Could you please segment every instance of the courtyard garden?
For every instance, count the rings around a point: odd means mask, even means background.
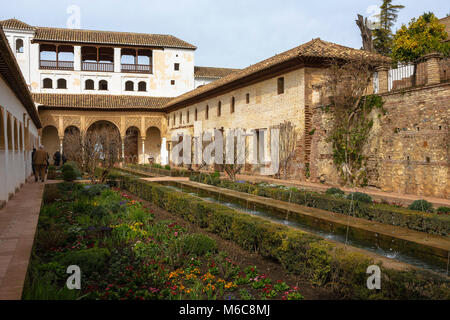
[[[216,240],[204,234],[191,232],[176,222],[156,218],[152,206],[126,192],[103,185],[86,185],[66,182],[47,186],[44,195],[44,202],[40,215],[33,253],[23,294],[23,299],[123,299],[180,300],[218,299],[223,300],[274,299],[297,300],[303,299],[302,290],[280,279],[276,281],[253,265],[238,264],[230,258],[227,252],[220,251]],[[70,290],[65,287],[67,277],[66,268],[71,265],[78,265],[82,271],[81,290]]]

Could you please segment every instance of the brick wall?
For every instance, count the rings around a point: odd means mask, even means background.
[[[386,114],[379,116],[375,111],[373,115],[374,125],[372,129],[364,152],[367,159],[367,170],[369,186],[377,187],[384,191],[450,198],[449,151],[450,131],[449,127],[450,111],[450,84],[441,84],[384,95]],[[341,181],[333,164],[331,145],[326,142],[326,130],[331,124],[330,117],[317,109],[313,116],[313,125],[317,128],[313,139],[311,163],[311,180],[318,182],[322,175],[328,183],[337,184]]]

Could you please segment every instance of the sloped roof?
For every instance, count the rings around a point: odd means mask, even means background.
[[[225,68],[209,67],[195,66],[194,69],[194,74],[195,78],[205,77],[206,78],[221,78],[226,76],[232,73],[241,70],[239,69]]]
[[[13,92],[20,101],[27,111],[30,117],[38,129],[41,128],[41,124],[39,116],[30,94],[30,92],[19,66],[18,65],[7,39],[3,31],[2,27],[0,27],[0,74]]]
[[[35,30],[34,41],[52,41],[70,43],[100,44],[111,45],[126,45],[133,46],[156,47],[165,47],[189,49],[195,50],[197,47],[189,43],[171,35],[136,33],[126,32],[104,31],[76,29],[45,27],[34,27],[16,19],[0,20],[0,24],[5,28],[25,30]]]
[[[190,49],[195,50],[197,47],[171,35],[151,34],[123,32],[102,31],[73,29],[42,27],[36,27],[35,41],[52,41],[76,43],[97,44],[120,45],[140,46],[159,47],[166,47]]]
[[[195,99],[199,99],[216,94],[222,90],[230,87],[239,81],[243,81],[251,77],[287,62],[292,62],[298,65],[304,62],[313,61],[317,62],[326,59],[339,59],[348,60],[364,58],[370,61],[375,65],[385,64],[390,63],[390,58],[378,54],[343,46],[316,38],[306,43],[282,53],[235,72],[213,82],[186,93],[170,101],[167,105],[168,108],[174,108],[188,104]]]
[[[39,104],[39,109],[56,109],[91,110],[124,110],[133,111],[137,110],[142,111],[159,111],[173,98],[163,97],[133,96],[121,95],[87,94],[64,94],[42,93],[33,93],[32,96],[35,103]]]
[[[35,28],[21,21],[14,18],[10,19],[8,19],[6,20],[0,21],[0,24],[3,28],[8,29],[31,30],[30,31],[35,29]]]

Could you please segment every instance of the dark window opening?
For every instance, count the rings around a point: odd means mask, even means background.
[[[208,120],[209,116],[209,105],[207,105],[206,108],[205,119]]]
[[[90,79],[89,79],[85,81],[85,90],[94,90],[94,81]]]
[[[250,102],[250,95],[248,92],[246,95],[246,103],[249,104]]]
[[[189,109],[187,112],[187,122],[188,124],[190,119],[189,118],[190,113],[189,115]]]
[[[219,118],[221,115],[221,103],[219,100],[218,105],[217,114]]]
[[[107,91],[108,89],[108,82],[106,80],[103,80],[99,81],[99,90],[103,91]]]
[[[198,113],[196,108],[195,111],[195,121],[198,121]]]
[[[283,94],[284,92],[284,77],[280,77],[282,78],[278,78],[277,83],[277,88],[278,94]]]
[[[134,83],[131,81],[126,81],[125,86],[125,91],[134,91]]]
[[[231,100],[230,113],[234,113],[235,111],[235,99],[233,96]]]
[[[171,85],[175,85],[175,80],[171,80]]]
[[[24,51],[24,43],[22,39],[17,39],[16,42],[16,52],[19,53],[23,53]]]
[[[60,89],[67,89],[67,81],[64,79],[58,79],[57,82],[57,88]]]
[[[45,78],[43,81],[43,88],[53,88],[53,83],[52,79],[48,78]]]
[[[174,69],[175,71],[179,71],[180,69],[180,64],[179,63],[175,63],[174,65]]]
[[[138,91],[144,92],[147,91],[146,86],[146,82],[142,81],[138,83]]]

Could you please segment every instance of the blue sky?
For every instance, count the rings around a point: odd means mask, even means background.
[[[7,1],[1,0],[0,20],[14,17],[34,26],[66,27],[66,22],[69,16],[65,11],[69,5],[78,5],[81,10],[81,28],[86,29],[151,33],[171,34],[198,46],[195,65],[242,68],[306,42],[317,37],[329,41],[356,48],[362,47],[359,31],[354,21],[358,12],[368,17],[367,9],[371,6],[379,6],[381,0],[342,0],[338,1],[326,0],[317,1],[289,0],[167,0],[163,1],[147,0],[48,0],[44,1],[20,0]],[[402,4],[407,7],[400,11],[397,27],[424,12],[432,10],[440,19],[450,12],[447,0],[394,0],[394,4]]]

